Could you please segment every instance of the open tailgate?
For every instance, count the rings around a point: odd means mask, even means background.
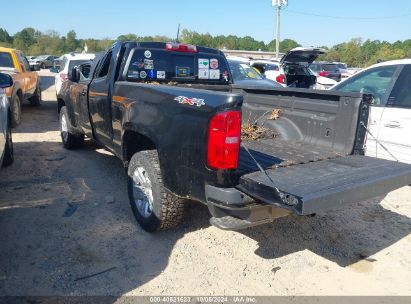
[[[266,203],[275,205],[292,210],[300,215],[306,215],[337,208],[346,204],[358,202],[373,198],[387,193],[403,186],[411,184],[411,165],[363,156],[355,155],[330,160],[326,160],[286,167],[266,170],[275,185],[261,172],[255,172],[243,175],[237,188],[252,197]],[[276,192],[275,187],[279,190],[280,194]]]

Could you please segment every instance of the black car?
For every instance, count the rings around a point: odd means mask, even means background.
[[[334,80],[338,82],[341,81],[342,74],[338,65],[334,63],[322,62],[315,62],[310,65],[310,69],[318,76],[326,77]]]

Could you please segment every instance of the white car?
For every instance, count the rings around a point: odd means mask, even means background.
[[[55,77],[55,81],[56,95],[58,95],[60,91],[63,82],[68,81],[68,72],[75,67],[79,65],[92,60],[95,58],[95,54],[83,53],[69,53],[71,54],[66,54],[62,56],[62,60],[61,65],[59,68]]]
[[[11,76],[4,73],[0,73],[0,166],[6,166],[10,165],[13,161],[13,147],[11,130],[10,113],[9,101],[5,92],[4,89],[13,85],[13,81]]]
[[[317,48],[308,48],[298,47],[293,49],[281,58],[281,61],[263,60],[250,60],[249,64],[253,67],[257,69],[267,77],[267,78],[277,82],[284,87],[291,86],[304,88],[323,89],[323,90],[328,89],[337,83],[337,82],[326,77],[319,76],[314,79],[314,73],[309,69],[309,65],[320,55],[325,53],[325,50]]]
[[[363,70],[334,86],[331,90],[343,92],[359,92],[372,94],[374,98],[374,102],[371,111],[368,129],[373,136],[368,135],[367,144],[367,155],[387,159],[394,159],[411,164],[411,63],[411,59],[405,59],[401,60],[389,61],[377,64]],[[384,147],[380,146],[379,141]],[[377,142],[373,137],[377,138]],[[388,153],[384,148],[388,149]]]

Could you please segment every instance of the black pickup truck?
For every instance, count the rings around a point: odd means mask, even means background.
[[[239,229],[269,222],[288,214],[309,215],[379,196],[411,183],[411,165],[371,158],[363,156],[371,95],[294,89],[263,89],[256,87],[239,87],[232,84],[229,66],[222,52],[213,49],[175,43],[158,43],[118,42],[105,54],[97,56],[92,63],[82,65],[69,72],[69,84],[58,101],[61,135],[64,146],[69,149],[80,148],[85,136],[93,138],[121,159],[127,171],[130,203],[136,219],[145,230],[152,232],[173,227],[182,220],[184,201],[188,199],[206,203],[212,216],[210,222],[221,229]],[[270,131],[268,137],[241,139],[242,124]]]

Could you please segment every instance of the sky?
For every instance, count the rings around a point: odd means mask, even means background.
[[[175,38],[179,22],[181,27],[203,33],[244,36],[248,35],[267,43],[275,38],[276,18],[276,11],[271,5],[271,0],[108,0],[37,0],[22,4],[26,7],[28,14],[1,14],[0,27],[13,34],[26,27],[33,27],[39,31],[54,30],[64,36],[69,30],[75,30],[78,38],[116,38],[122,34],[133,33],[140,36],[153,35],[164,35]],[[288,8],[282,10],[281,25],[281,39],[289,38],[295,40],[304,46],[330,46],[355,38],[390,41],[411,39],[411,0],[311,0],[289,0]],[[12,1],[2,1],[1,9],[4,13],[16,11],[16,3]]]

